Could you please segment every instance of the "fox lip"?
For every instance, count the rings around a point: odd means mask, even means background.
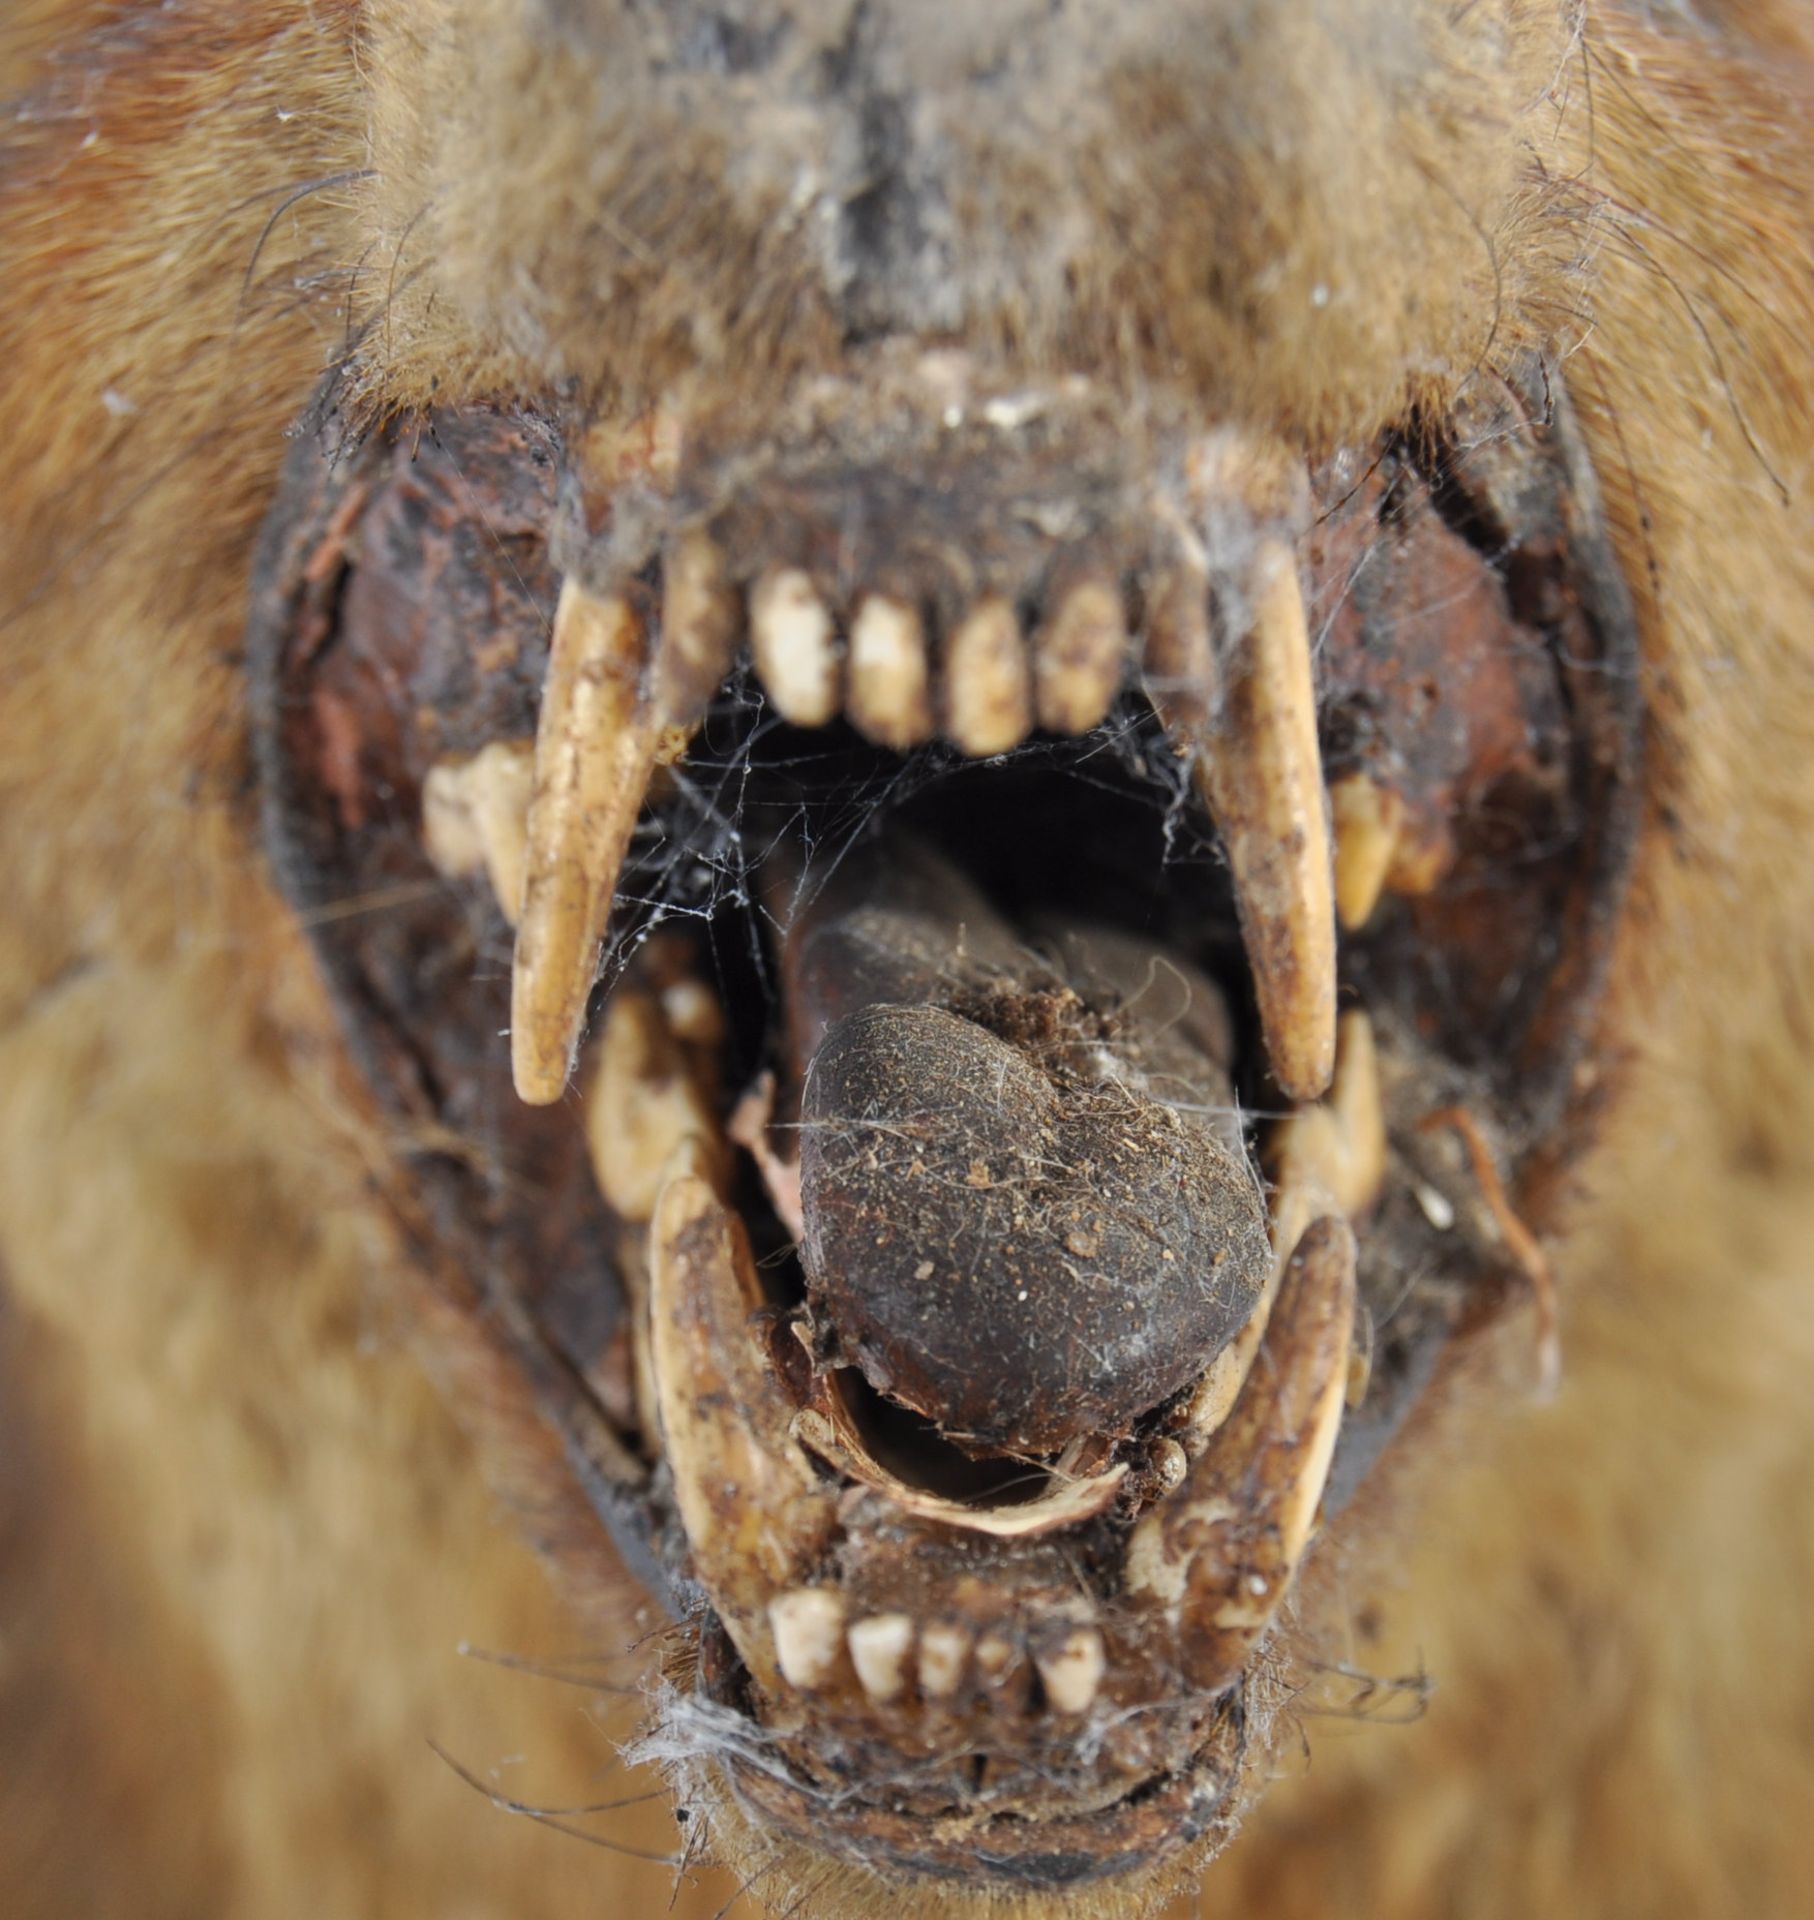
[[[606,437],[549,411],[444,413],[426,441],[345,433],[329,394],[291,461],[256,577],[250,648],[266,843],[332,990],[366,1107],[417,1140],[386,1180],[403,1232],[499,1390],[557,1441],[580,1504],[700,1629],[687,1722],[747,1813],[808,1843],[919,1875],[986,1870],[1004,1886],[1062,1885],[1159,1859],[1232,1818],[1257,1715],[1252,1663],[1280,1659],[1279,1612],[1318,1525],[1331,1524],[1456,1342],[1519,1295],[1501,1232],[1505,1204],[1425,1117],[1455,1108],[1536,1214],[1588,1124],[1592,1022],[1626,867],[1637,768],[1630,615],[1598,530],[1591,481],[1549,370],[1315,470],[1266,443],[1158,413],[1116,441],[1093,390],[1012,384],[924,355],[803,396],[760,447],[682,420]],[[911,1385],[847,1290],[860,1256],[835,1254],[785,1133],[840,1016],[824,1016],[785,1067],[768,987],[685,938],[713,901],[673,895],[699,752],[809,820],[826,799],[797,769],[820,757],[888,792],[902,751],[933,801],[902,813],[949,855],[962,843],[937,795],[995,791],[1009,841],[1107,744],[1143,767],[1085,835],[1182,820],[1226,861],[1166,888],[1168,926],[1139,952],[1198,977],[1208,1040],[1188,1073],[1219,1075],[1249,1111],[1216,1167],[1264,1224],[1233,1319],[1183,1372],[1071,1426],[1035,1405],[994,1433],[949,1375]],[[1033,1062],[1062,1101],[1111,1082],[1161,1129],[1195,1124],[1150,1090],[1162,1046],[1118,993],[1047,960],[1039,991],[1063,1044]],[[1027,1039],[999,1004],[1028,985],[1021,957],[993,972],[935,967],[919,1022],[1020,1073]],[[795,1209],[819,1264],[792,1297],[755,1269]],[[766,1048],[783,1111],[729,1120]],[[987,1467],[1033,1455],[1031,1500]],[[896,971],[865,1005],[913,1005]],[[603,941],[613,989],[588,1025]]]

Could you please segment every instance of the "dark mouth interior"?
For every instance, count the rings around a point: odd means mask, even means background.
[[[791,1062],[778,974],[791,917],[847,865],[883,861],[903,834],[962,871],[1002,917],[1028,930],[1095,925],[1131,932],[1194,963],[1222,989],[1237,1022],[1237,1094],[1256,1113],[1273,1103],[1228,876],[1209,820],[1175,749],[1146,700],[1126,694],[1104,728],[1082,740],[1038,738],[997,761],[978,763],[935,745],[906,758],[870,746],[843,724],[807,732],[776,723],[753,688],[733,681],[667,791],[646,812],[624,889],[636,908],[621,916],[594,1003],[594,1020],[646,939],[682,931],[726,1010],[725,1084],[732,1100],[766,1070],[777,1078],[774,1132],[784,1155],[799,1106],[798,1068]],[[834,1381],[853,1425],[876,1462],[918,1489],[963,1502],[1004,1506],[1036,1497],[1050,1485],[1050,1459],[960,1449],[930,1420],[873,1388],[855,1366],[840,1366]],[[797,1319],[807,1297],[799,1251],[747,1155],[741,1157],[735,1199],[755,1249],[765,1292],[780,1316]],[[757,877],[767,851],[784,842],[800,863],[787,898],[764,892]]]

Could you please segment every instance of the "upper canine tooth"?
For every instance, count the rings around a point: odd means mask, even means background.
[[[1336,947],[1331,844],[1317,732],[1314,683],[1304,604],[1293,555],[1284,542],[1268,541],[1256,557],[1251,629],[1231,650],[1229,679],[1219,713],[1197,765],[1198,781],[1224,838],[1272,1069],[1281,1087],[1295,1099],[1312,1100],[1328,1085],[1335,1053]]]
[[[861,602],[850,630],[848,716],[859,731],[877,744],[901,751],[924,742],[933,730],[930,671],[924,626],[916,608],[886,594],[870,593]]]
[[[1087,733],[1105,719],[1120,685],[1129,644],[1121,597],[1112,579],[1087,574],[1058,589],[1054,608],[1035,640],[1036,705],[1039,725],[1049,731],[1073,734]]]
[[[681,536],[664,556],[661,635],[656,662],[656,697],[666,723],[687,728],[696,724],[731,667],[741,630],[741,610],[723,550],[705,532],[695,529]]]
[[[1354,1235],[1345,1222],[1326,1215],[1306,1230],[1287,1264],[1261,1353],[1232,1412],[1180,1487],[1139,1522],[1130,1540],[1123,1578],[1128,1592],[1162,1605],[1178,1625],[1183,1679],[1189,1687],[1213,1692],[1231,1682],[1275,1614],[1307,1543],[1327,1479],[1344,1407],[1356,1296]]]
[[[513,1073],[518,1095],[530,1104],[547,1104],[561,1096],[572,1063],[621,865],[660,749],[662,731],[643,692],[647,637],[635,609],[621,595],[595,596],[569,578],[560,594],[536,740],[533,791],[528,814],[526,871],[512,976],[511,1044]]]
[[[681,1172],[668,1180],[657,1203],[649,1237],[649,1347],[664,1448],[695,1574],[757,1683],[772,1688],[783,1674],[773,1604],[804,1582],[836,1522],[832,1497],[788,1432],[794,1409],[751,1321],[763,1297],[742,1224],[700,1176]]]
[[[1160,581],[1153,594],[1148,615],[1143,668],[1149,698],[1167,726],[1183,742],[1198,739],[1213,716],[1217,702],[1218,676],[1209,607],[1209,579],[1203,565],[1194,558],[1180,558]]]
[[[948,636],[944,664],[947,733],[964,753],[981,758],[1005,752],[1022,742],[1032,723],[1031,669],[1013,603],[1000,593],[982,597]]]
[[[805,570],[782,566],[765,571],[751,592],[749,610],[752,653],[758,675],[782,718],[801,727],[825,726],[837,715],[840,704],[840,664],[832,616]]]

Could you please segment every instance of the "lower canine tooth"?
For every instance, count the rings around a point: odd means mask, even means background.
[[[1235,1677],[1277,1610],[1307,1542],[1328,1475],[1344,1406],[1355,1302],[1355,1241],[1347,1223],[1328,1215],[1307,1228],[1287,1266],[1260,1357],[1231,1415],[1179,1489],[1139,1522],[1129,1543],[1124,1579],[1128,1592],[1164,1607],[1178,1625],[1183,1680],[1189,1687],[1217,1691]]]
[[[742,1225],[701,1177],[679,1173],[662,1190],[649,1233],[649,1342],[664,1448],[695,1574],[757,1683],[772,1688],[782,1675],[772,1604],[797,1586],[820,1556],[836,1520],[832,1496],[788,1433],[794,1409],[751,1320],[763,1297]]]
[[[831,615],[806,572],[795,567],[768,570],[757,582],[750,597],[751,648],[756,670],[777,710],[785,720],[802,727],[821,727],[835,718],[840,706],[840,663]]]
[[[1083,577],[1059,591],[1051,618],[1035,638],[1036,712],[1041,728],[1070,735],[1088,732],[1104,720],[1119,688],[1128,649],[1128,637],[1120,595],[1111,579]]]
[[[705,532],[695,530],[682,536],[664,556],[661,640],[656,659],[656,697],[666,724],[685,728],[696,724],[731,666],[740,632],[740,607],[723,552]]]
[[[517,1092],[528,1104],[545,1105],[559,1098],[569,1074],[621,865],[660,749],[661,730],[643,691],[647,639],[635,609],[622,596],[594,596],[569,579],[561,589],[535,747],[533,794],[528,812],[526,874],[513,965],[511,1029],[512,1065]]]
[[[1293,554],[1282,542],[1267,542],[1256,557],[1251,629],[1231,652],[1229,681],[1219,715],[1198,762],[1198,779],[1226,846],[1272,1070],[1281,1087],[1296,1100],[1314,1099],[1329,1082],[1335,1051],[1336,949],[1331,845],[1317,733],[1314,684],[1304,605]]]
[[[1008,751],[1024,739],[1032,722],[1032,696],[1028,658],[1015,609],[1006,597],[995,593],[982,599],[952,630],[946,646],[944,666],[947,733],[963,752],[979,759]]]
[[[928,651],[922,621],[916,609],[891,596],[870,593],[861,603],[850,630],[848,716],[860,732],[879,745],[902,751],[926,741],[933,729]]]

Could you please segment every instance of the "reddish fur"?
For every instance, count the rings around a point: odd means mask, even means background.
[[[374,318],[367,388],[383,404],[540,378],[503,299],[483,194],[408,233],[468,114],[546,115],[536,94],[458,95],[465,47],[429,31],[448,7],[383,0],[360,31],[352,0],[285,8],[197,0],[172,8],[68,6],[63,30],[101,19],[29,118],[0,123],[0,636],[0,861],[0,1256],[19,1331],[7,1344],[47,1385],[5,1402],[7,1426],[33,1430],[5,1525],[0,1844],[23,1913],[295,1910],[568,1912],[666,1881],[488,1813],[422,1747],[433,1733],[480,1762],[525,1749],[534,1765],[509,1791],[587,1799],[610,1752],[567,1694],[461,1666],[461,1637],[549,1653],[624,1639],[622,1590],[589,1559],[567,1568],[583,1625],[563,1624],[403,1346],[421,1343],[484,1428],[490,1472],[521,1494],[551,1474],[477,1349],[401,1275],[364,1183],[387,1143],[349,1122],[329,1026],[295,929],[266,886],[246,807],[237,636],[247,556],[291,418],[353,318]],[[1290,1915],[1749,1914],[1814,1911],[1810,1744],[1814,1315],[1804,1252],[1814,1228],[1813,701],[1804,633],[1810,600],[1811,76],[1806,8],[1753,0],[1716,33],[1600,6],[1541,114],[1543,191],[1501,198],[1506,336],[1561,337],[1644,628],[1655,777],[1639,890],[1616,973],[1617,1098],[1558,1251],[1565,1289],[1565,1391],[1538,1409],[1485,1367],[1375,1518],[1404,1539],[1403,1573],[1356,1616],[1355,1663],[1436,1677],[1430,1714],[1408,1732],[1309,1723],[1314,1762],[1278,1785],[1210,1880],[1204,1911]],[[1367,429],[1427,381],[1386,358],[1326,353],[1284,324],[1222,390],[1226,404],[1326,435]],[[646,288],[638,334],[606,337],[558,273],[537,294],[560,371],[701,382],[659,314],[700,287]],[[1466,295],[1433,319],[1455,369],[1490,333],[1478,235],[1442,214]],[[802,274],[775,291],[795,325],[761,342],[771,363],[829,351]],[[297,184],[362,169],[368,80],[385,180],[327,187],[265,223]],[[1193,315],[1184,361],[1231,365],[1233,307]],[[1401,337],[1401,300],[1439,270],[1409,254],[1364,340]],[[1057,351],[1003,306],[989,338]],[[1287,78],[1304,45],[1283,33],[1259,50]],[[1108,280],[1081,307],[1084,335],[1114,304]]]

